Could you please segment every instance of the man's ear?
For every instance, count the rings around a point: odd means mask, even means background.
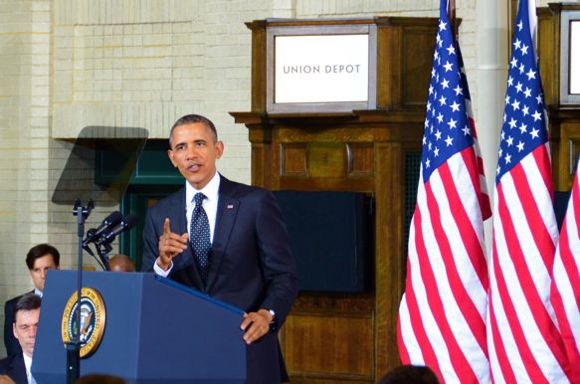
[[[16,339],[18,339],[18,336],[16,330],[16,326],[15,322],[12,323],[13,329],[13,334]]]
[[[167,152],[169,158],[172,164],[176,169],[177,167],[177,166],[174,161],[173,157],[174,155],[174,153],[170,148]]]
[[[216,144],[216,151],[217,153],[216,158],[219,159],[223,155],[224,149],[224,143],[221,141],[217,141]]]

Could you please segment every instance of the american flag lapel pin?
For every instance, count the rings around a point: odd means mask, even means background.
[[[233,209],[234,207],[234,205],[232,204],[228,204],[227,207],[227,209]]]

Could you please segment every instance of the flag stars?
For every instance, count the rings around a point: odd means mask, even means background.
[[[516,146],[517,147],[519,152],[523,151],[524,149],[524,142],[521,141],[520,140]]]
[[[512,116],[512,118],[509,123],[508,123],[511,129],[512,129],[516,128],[517,124],[517,122]]]
[[[449,137],[451,136],[446,136],[448,137],[445,140],[445,142],[448,147],[452,145],[453,145],[453,138]]]
[[[523,27],[523,23],[521,20],[517,25],[518,31],[522,31]]]
[[[525,97],[527,98],[531,97],[531,89],[527,87],[526,88],[524,92]]]
[[[447,124],[448,124],[448,125],[450,129],[454,129],[458,127],[456,127],[457,121],[453,119],[450,119]]]
[[[443,96],[441,96],[439,100],[441,106],[446,105],[446,98]]]
[[[523,91],[523,84],[520,82],[519,81],[515,87],[517,92],[520,93]]]
[[[530,80],[535,79],[536,75],[536,72],[534,71],[530,68],[531,69],[527,72],[526,76],[527,74],[528,80]]]
[[[438,147],[434,149],[433,154],[434,152],[434,157],[438,157],[439,155],[439,149]]]
[[[511,162],[511,156],[510,154],[506,154],[505,158],[504,159],[506,164],[512,163]]]
[[[450,44],[448,48],[447,49],[449,55],[454,55],[455,53],[455,49],[453,45],[454,44]]]
[[[440,130],[437,130],[435,134],[434,133],[435,138],[439,141],[441,138],[441,134],[442,134]]]
[[[463,94],[463,90],[458,84],[454,89],[454,90],[456,94],[456,96],[462,95]]]
[[[464,136],[470,136],[471,132],[469,127],[466,124],[462,130],[464,134]]]
[[[446,79],[444,79],[441,83],[442,88],[445,89],[449,88],[449,81]]]
[[[513,57],[510,63],[512,68],[517,68],[518,64],[518,62],[517,58]]]
[[[443,22],[445,21],[440,21],[439,26],[439,30],[442,31],[446,30],[447,23]]]
[[[536,110],[532,115],[532,116],[534,120],[534,121],[538,121],[541,120],[542,116],[542,114],[538,111]]]
[[[514,48],[519,50],[521,47],[521,41],[519,39],[515,39],[517,40],[513,43],[514,47]]]
[[[528,52],[529,47],[528,46],[524,44],[521,48],[522,55],[526,55]]]
[[[537,104],[541,105],[543,103],[542,96],[541,94],[538,94],[537,98],[536,96]]]
[[[520,75],[521,73],[522,75],[525,71],[525,65],[522,63],[519,68]]]
[[[529,107],[525,105],[522,109],[522,113],[524,117],[525,116],[529,115]]]
[[[509,86],[511,86],[509,87],[513,86],[513,77],[509,76],[507,81]]]
[[[453,112],[458,112],[460,108],[460,104],[458,104],[455,100],[451,106],[450,106]]]
[[[511,104],[511,105],[514,110],[515,112],[515,110],[519,110],[520,108],[520,102],[518,100],[514,100]]]
[[[519,128],[519,129],[522,135],[523,134],[527,132],[527,128],[528,128],[526,124],[522,123]]]
[[[534,139],[539,138],[539,130],[537,128],[533,128],[530,133],[530,134],[533,140]]]
[[[506,139],[506,143],[508,147],[508,148],[512,146],[513,144],[514,138],[511,136],[510,136]]]
[[[448,72],[452,70],[453,66],[453,64],[448,61],[446,61],[446,64],[442,67],[444,67],[446,72]]]

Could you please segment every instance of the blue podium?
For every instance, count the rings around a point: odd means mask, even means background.
[[[174,282],[151,274],[136,273],[87,272],[83,274],[83,287],[93,288],[101,294],[105,309],[105,328],[100,344],[92,354],[82,359],[80,369],[81,375],[96,373],[112,374],[124,378],[128,383],[165,384],[197,383],[234,384],[246,382],[246,346],[243,341],[240,326],[243,316],[243,311]],[[77,271],[50,271],[47,277],[33,359],[32,373],[39,384],[62,384],[66,382],[66,352],[62,338],[62,321],[66,304],[77,288]]]

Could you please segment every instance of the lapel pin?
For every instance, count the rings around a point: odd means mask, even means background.
[[[233,204],[228,204],[227,207],[227,209],[233,209],[234,205],[233,207]]]

